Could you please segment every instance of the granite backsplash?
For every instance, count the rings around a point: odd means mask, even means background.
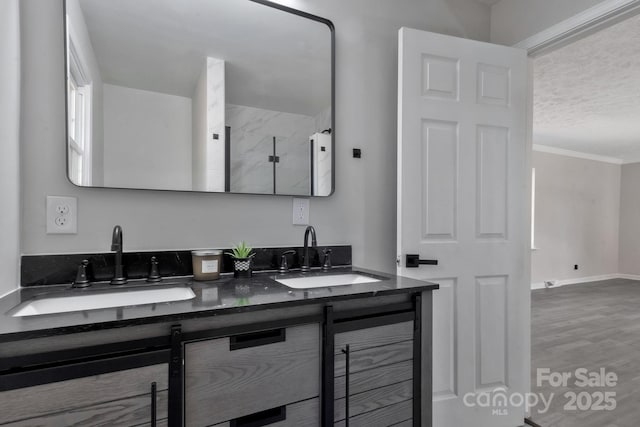
[[[111,252],[105,253],[69,254],[37,255],[24,255],[21,259],[21,287],[51,285],[72,283],[75,279],[78,267],[84,259],[89,261],[87,272],[88,277],[91,282],[109,281],[113,276],[114,271],[115,255]],[[140,279],[148,276],[151,256],[155,256],[158,260],[160,273],[164,277],[188,276],[193,274],[190,250],[126,252],[122,256],[127,279]],[[301,267],[303,247],[279,247],[277,248],[254,248],[255,254],[252,265],[253,271],[277,270],[280,265],[280,258],[283,253],[292,249],[296,253],[288,257],[289,268],[294,271]],[[312,267],[320,267],[322,263],[322,251],[327,248],[332,249],[331,262],[333,266],[350,266],[352,258],[351,245],[339,245],[337,246],[319,246],[309,249]],[[233,260],[228,256],[224,254],[221,273],[233,273]],[[223,249],[226,253],[231,249]]]

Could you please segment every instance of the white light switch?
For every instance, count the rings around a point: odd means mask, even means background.
[[[293,225],[309,225],[309,220],[310,200],[305,198],[293,198]]]

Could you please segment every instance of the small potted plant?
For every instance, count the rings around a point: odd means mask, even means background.
[[[251,262],[253,257],[256,253],[252,253],[253,248],[249,246],[243,241],[238,244],[233,248],[232,247],[232,252],[226,252],[226,254],[232,257],[234,262],[234,277],[251,277],[252,275]]]

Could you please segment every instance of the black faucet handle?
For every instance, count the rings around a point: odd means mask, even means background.
[[[332,251],[333,250],[329,248],[325,248],[323,251],[324,259],[323,263],[322,270],[326,271],[332,268],[330,257],[330,255]]]
[[[295,254],[297,252],[293,250],[282,252],[281,259],[279,270],[280,273],[285,273],[289,271],[289,269],[287,259],[287,255]]]
[[[82,261],[78,267],[77,274],[72,286],[75,288],[82,288],[90,286],[90,282],[87,275],[87,268],[90,262],[86,259]]]
[[[150,260],[150,269],[148,277],[146,281],[150,283],[160,282],[162,280],[161,276],[159,272],[159,264],[157,258],[158,257],[152,256]]]

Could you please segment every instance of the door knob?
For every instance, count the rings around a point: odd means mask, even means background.
[[[417,268],[421,265],[438,265],[438,260],[430,259],[424,260],[426,259],[419,259],[419,255],[413,254],[406,254],[406,261],[405,268]]]

